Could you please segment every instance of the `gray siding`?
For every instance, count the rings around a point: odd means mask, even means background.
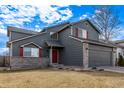
[[[112,48],[106,47],[95,45],[89,45],[89,67],[98,66],[112,66]]]
[[[33,35],[32,34],[28,34],[17,32],[12,31],[11,34],[11,36],[10,41],[22,38],[29,36]]]
[[[73,28],[73,30],[76,30],[74,28],[77,27],[84,29],[88,31],[88,39],[93,40],[97,40],[95,41],[99,40],[99,33],[87,22],[85,22],[81,21],[81,22],[74,24]],[[87,25],[86,26],[86,24],[87,24]]]
[[[19,50],[21,45],[32,42],[42,47],[43,48],[42,52],[42,56],[47,57],[45,56],[49,56],[48,53],[49,55],[48,50],[46,47],[45,40],[51,39],[50,38],[49,34],[43,33],[45,34],[35,36],[31,38],[26,39],[16,42],[13,43],[12,48],[12,55],[15,56],[19,56]]]
[[[71,29],[69,28],[67,29],[66,30],[61,32],[60,34],[59,32],[59,39],[64,46],[64,48],[60,50],[60,63],[65,65],[76,66],[83,66],[83,44],[81,42],[74,40],[73,39],[69,37]]]
[[[60,41],[63,45],[65,47],[59,50],[60,52],[60,62],[58,62],[65,65],[76,66],[83,66],[83,44],[79,41],[73,39],[69,37],[71,34],[71,30],[72,29],[68,28],[63,31],[61,31],[58,35]],[[43,34],[39,35],[26,39],[16,42],[15,41],[12,45],[12,56],[19,56],[20,48],[20,46],[27,43],[32,42],[42,47],[43,48],[42,52],[42,56],[44,57],[48,57],[49,55],[49,50],[46,46],[45,41],[47,40],[51,40],[50,33],[51,32],[55,32],[57,31],[65,25],[62,25],[60,26],[47,29],[47,31],[48,33]],[[74,23],[74,27],[79,27],[87,30],[88,32],[88,39],[94,40],[98,40],[99,38],[99,33],[87,22],[88,25],[85,24],[85,22],[80,22],[75,24]],[[13,32],[12,35],[12,40],[17,39],[24,37],[26,37],[30,35],[31,34],[26,34]],[[31,45],[30,45],[31,47],[33,46]]]

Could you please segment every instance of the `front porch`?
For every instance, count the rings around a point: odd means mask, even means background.
[[[50,40],[52,41],[47,41],[46,43],[49,50],[49,53],[50,65],[54,64],[56,64],[54,65],[59,64],[61,55],[60,54],[60,50],[64,48],[64,46],[57,40]]]

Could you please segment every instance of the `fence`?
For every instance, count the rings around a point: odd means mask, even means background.
[[[8,56],[0,56],[0,67],[2,67],[9,66],[10,61],[10,57]]]
[[[48,67],[49,63],[49,58],[47,57],[35,58],[37,57],[19,57],[15,56],[17,57],[13,56],[15,57],[5,56],[0,56],[0,67],[4,67],[7,66],[12,68],[10,69],[26,69],[37,68],[41,68]]]

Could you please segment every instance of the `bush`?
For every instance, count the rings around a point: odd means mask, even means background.
[[[118,66],[120,66],[124,67],[124,60],[122,55],[119,55]]]

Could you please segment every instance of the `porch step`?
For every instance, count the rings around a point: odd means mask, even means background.
[[[52,64],[49,66],[54,67],[63,67],[65,65],[61,64]]]
[[[65,66],[62,64],[54,64],[50,66],[54,69],[60,69],[73,71],[79,71],[90,70],[88,69],[84,69],[83,67],[75,66]]]

